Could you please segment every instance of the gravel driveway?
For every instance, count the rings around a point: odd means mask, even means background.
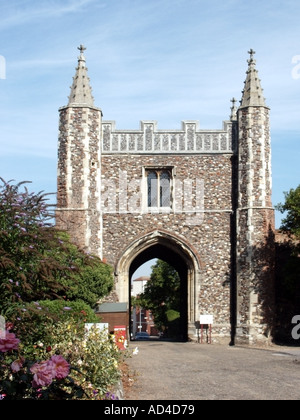
[[[130,371],[136,373],[136,379],[134,384],[125,400],[156,400],[163,401],[170,400],[174,401],[183,400],[300,400],[300,349],[276,347],[266,350],[227,346],[189,343],[177,343],[158,341],[131,343],[131,350],[137,345],[139,349],[138,355],[132,357],[129,361]]]

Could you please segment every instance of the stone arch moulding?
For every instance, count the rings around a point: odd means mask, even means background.
[[[151,248],[158,246],[166,248],[169,251],[185,265],[187,284],[187,293],[188,325],[189,335],[193,335],[195,330],[195,321],[199,319],[198,297],[200,292],[201,278],[201,261],[194,247],[187,243],[184,238],[169,232],[160,229],[148,233],[138,238],[129,245],[119,257],[118,261],[115,267],[116,287],[116,291],[120,302],[129,302],[130,278],[133,273],[130,269],[137,258]]]

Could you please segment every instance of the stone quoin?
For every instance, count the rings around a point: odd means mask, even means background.
[[[68,104],[59,110],[58,188],[57,193],[56,227],[69,232],[72,239],[82,248],[97,255],[114,267],[115,285],[110,301],[129,302],[132,275],[140,265],[154,258],[161,258],[175,267],[181,277],[181,318],[183,339],[195,339],[197,335],[195,324],[202,315],[214,315],[213,340],[220,341],[230,339],[232,343],[267,341],[272,333],[274,290],[274,212],[271,199],[272,181],[271,169],[270,110],[266,105],[256,67],[255,52],[250,49],[246,79],[240,106],[236,106],[237,101],[232,99],[231,115],[220,130],[201,130],[198,121],[183,121],[180,130],[160,130],[155,121],[142,121],[139,130],[118,130],[114,121],[104,121],[101,109],[95,106],[87,70],[84,46],[79,46],[80,54]]]

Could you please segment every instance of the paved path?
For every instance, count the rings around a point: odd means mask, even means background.
[[[270,350],[251,349],[247,348],[216,345],[201,345],[193,343],[175,343],[155,341],[135,343],[139,347],[139,354],[128,361],[130,369],[137,373],[136,381],[130,392],[126,397],[127,400],[158,400],[162,401],[171,400],[293,400],[300,400],[300,349],[275,347]],[[131,343],[131,350],[136,345]]]

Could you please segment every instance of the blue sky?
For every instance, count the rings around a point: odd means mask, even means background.
[[[101,107],[105,120],[115,120],[119,129],[138,129],[140,120],[157,120],[160,129],[179,129],[183,120],[198,119],[202,128],[221,128],[223,120],[228,119],[230,112],[230,99],[234,96],[240,100],[247,68],[248,50],[253,47],[256,51],[257,66],[268,105],[271,109],[271,127],[273,154],[273,204],[283,201],[283,192],[299,185],[300,127],[300,23],[300,0],[271,0],[263,2],[256,0],[87,0],[0,0],[0,127],[1,131],[0,174],[4,179],[32,180],[31,191],[55,192],[58,126],[58,107],[66,105],[79,53],[76,46],[83,44],[87,47],[86,56],[96,106]],[[277,227],[281,219],[277,214]]]

